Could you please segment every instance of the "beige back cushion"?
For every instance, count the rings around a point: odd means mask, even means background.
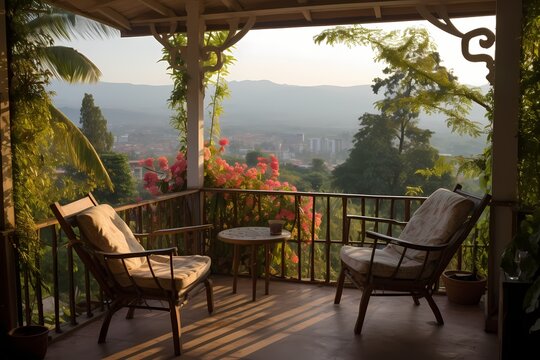
[[[467,219],[471,210],[474,205],[472,201],[454,192],[444,189],[438,189],[426,199],[424,203],[419,207],[401,233],[399,238],[413,243],[425,245],[440,245],[448,242],[450,238]],[[408,250],[405,256],[411,259],[416,259],[420,260],[424,258],[426,252],[420,251]],[[404,248],[390,246],[389,247],[401,252]]]
[[[87,241],[95,248],[103,252],[118,253],[126,253],[143,251],[145,250],[134,236],[129,226],[125,223],[111,206],[106,204],[101,204],[83,211],[77,215],[77,222]],[[146,262],[146,257],[125,259],[125,263],[128,270],[136,269]],[[113,273],[117,274],[126,272],[120,260],[108,262],[110,268]]]

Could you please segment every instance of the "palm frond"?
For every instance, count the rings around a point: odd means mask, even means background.
[[[53,46],[41,49],[40,56],[44,66],[56,77],[71,83],[78,82],[97,82],[102,74],[98,67],[84,55],[72,48],[63,46]]]
[[[57,143],[64,147],[64,151],[70,155],[68,158],[72,161],[72,165],[81,171],[85,171],[93,174],[98,182],[103,182],[112,192],[114,187],[110,178],[99,156],[92,145],[80,130],[70,119],[54,106],[50,104],[50,109],[53,120],[62,124],[65,131],[54,131],[55,137],[60,137],[61,141]]]
[[[44,33],[51,36],[56,39],[70,40],[79,38],[86,39],[98,39],[109,38],[119,36],[118,30],[100,23],[78,15],[73,14],[63,10],[52,7],[45,13],[40,13],[30,20],[26,25],[32,30],[31,33]]]

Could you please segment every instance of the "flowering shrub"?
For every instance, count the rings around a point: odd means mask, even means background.
[[[286,221],[285,228],[292,229],[292,238],[298,238],[299,230],[302,242],[310,242],[312,238],[312,221],[314,221],[314,231],[313,238],[318,239],[318,233],[321,223],[321,214],[316,213],[313,220],[313,198],[303,198],[295,209],[295,195],[270,195],[260,196],[246,193],[236,195],[236,206],[229,194],[214,195],[206,199],[209,210],[218,206],[209,206],[218,201],[223,210],[220,216],[220,223],[226,224],[257,225],[266,225],[268,219],[282,219]],[[260,157],[255,167],[249,167],[244,163],[236,163],[232,165],[222,158],[222,154],[228,143],[228,139],[221,139],[218,146],[204,146],[204,174],[205,188],[221,188],[276,191],[298,191],[294,185],[279,180],[279,163],[276,156]],[[169,166],[167,159],[163,156],[156,159],[150,158],[140,161],[148,170],[144,176],[144,187],[153,195],[184,190],[186,183],[186,172],[187,164],[184,152],[179,152],[173,165]],[[287,245],[286,250],[286,257],[293,263],[298,263],[298,255]],[[218,214],[213,214],[215,219]]]
[[[142,165],[148,170],[144,175],[144,188],[153,195],[159,195],[160,193],[177,192],[182,190],[185,188],[187,163],[185,156],[182,152],[178,152],[174,163],[171,167],[167,158],[163,156],[156,159],[150,158],[138,161]]]

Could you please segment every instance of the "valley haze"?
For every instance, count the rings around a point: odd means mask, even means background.
[[[350,138],[358,131],[359,125],[358,118],[366,112],[378,113],[372,104],[383,97],[373,93],[370,85],[346,86],[303,86],[276,84],[269,81],[229,81],[231,96],[223,102],[224,113],[220,118],[221,134],[225,137],[233,137],[242,133],[281,135],[303,133],[308,138],[313,137],[346,136]],[[138,132],[149,132],[156,134],[170,135],[174,133],[169,123],[171,112],[166,103],[173,85],[136,85],[123,83],[69,84],[54,81],[48,88],[54,92],[53,102],[62,111],[78,126],[81,103],[85,93],[93,94],[95,105],[100,107],[114,135],[120,136]],[[467,156],[481,153],[486,144],[486,137],[473,138],[454,134],[447,128],[443,116],[420,115],[419,126],[434,131],[431,142],[440,153]],[[482,124],[487,124],[483,109],[474,105],[469,118]],[[205,102],[208,103],[212,89],[208,89]],[[205,122],[210,118],[205,113]],[[487,85],[481,88],[486,91]]]

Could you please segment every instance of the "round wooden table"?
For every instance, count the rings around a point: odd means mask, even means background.
[[[233,293],[236,293],[237,287],[237,278],[239,263],[239,246],[251,246],[251,255],[250,260],[252,280],[252,298],[254,302],[256,298],[257,266],[257,251],[259,245],[265,245],[265,294],[268,295],[269,289],[270,245],[287,240],[291,237],[291,232],[282,229],[282,233],[278,235],[270,235],[270,229],[267,227],[239,227],[221,231],[218,235],[218,239],[226,243],[234,244],[233,269]]]

